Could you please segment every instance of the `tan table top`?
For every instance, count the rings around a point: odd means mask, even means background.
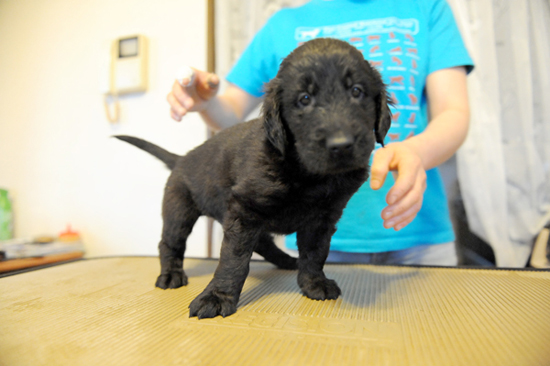
[[[207,286],[217,261],[186,259],[186,269],[190,282],[187,287],[165,291],[153,287],[159,271],[158,259],[150,256],[84,260],[0,279],[0,365],[325,365],[550,365],[550,272],[400,267],[360,265],[325,265],[327,277],[336,279],[344,294],[336,301],[314,301],[302,296],[297,285],[295,272],[279,270],[265,262],[253,262],[235,315],[225,318],[199,320],[188,317],[188,304]]]

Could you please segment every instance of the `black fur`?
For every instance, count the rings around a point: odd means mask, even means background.
[[[184,156],[178,157],[148,142],[125,136],[115,136],[152,153],[173,169],[166,186],[163,207],[164,225],[160,245],[161,274],[155,285],[161,288],[176,288],[188,284],[183,268],[183,259],[187,238],[199,216],[208,215],[223,224],[224,236],[219,264],[209,285],[190,305],[190,316],[201,318],[230,315],[235,312],[241,291],[249,270],[249,261],[254,250],[281,268],[298,269],[298,284],[307,297],[318,300],[335,299],[342,293],[336,283],[324,276],[323,267],[329,251],[330,241],[343,210],[350,198],[368,177],[368,161],[376,140],[382,142],[391,122],[385,88],[378,72],[367,63],[360,52],[345,42],[328,39],[315,39],[299,47],[284,60],[276,77],[268,84],[261,118],[224,130]],[[298,261],[275,247],[270,233],[287,234],[297,232],[299,255]]]

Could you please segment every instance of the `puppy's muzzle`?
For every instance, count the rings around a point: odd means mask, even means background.
[[[341,131],[339,131],[326,139],[326,147],[327,149],[333,157],[343,157],[347,156],[352,153],[355,140],[354,137]]]

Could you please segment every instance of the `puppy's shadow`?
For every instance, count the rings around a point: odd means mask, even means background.
[[[410,267],[399,267],[379,265],[339,265],[337,266],[326,266],[325,271],[327,277],[336,280],[342,291],[342,299],[346,304],[350,304],[359,308],[368,308],[374,306],[378,308],[391,308],[397,305],[394,302],[395,297],[390,295],[395,294],[400,297],[404,296],[408,290],[407,283],[410,279],[425,275],[418,268]]]
[[[184,270],[186,274],[189,278],[206,276],[213,275],[217,266],[219,262],[219,259],[199,259],[197,260],[193,258],[186,258],[184,261]]]
[[[351,305],[357,308],[368,308],[376,305],[379,308],[392,308],[396,305],[390,296],[384,296],[391,290],[403,295],[407,290],[406,282],[412,278],[425,275],[418,268],[410,267],[394,267],[367,265],[327,265],[324,270],[328,278],[336,280],[342,291],[341,299],[344,303],[340,306]],[[251,283],[246,285],[239,302],[239,308],[261,301],[265,297],[275,294],[296,296],[295,302],[304,297],[297,283],[297,271],[282,270],[274,268],[268,268],[264,267],[260,268],[251,267],[249,278]]]

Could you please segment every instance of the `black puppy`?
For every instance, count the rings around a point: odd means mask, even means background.
[[[385,88],[380,76],[357,49],[345,42],[332,39],[317,39],[304,43],[283,60],[277,75],[267,86],[261,118],[224,130],[184,156],[174,155],[153,144],[129,136],[115,136],[161,158],[172,171],[165,188],[163,207],[164,226],[159,247],[162,272],[155,285],[161,288],[176,288],[188,284],[183,268],[183,259],[187,238],[200,215],[208,215],[223,224],[224,236],[219,264],[209,285],[189,306],[191,317],[206,318],[231,315],[235,312],[242,288],[249,271],[249,261],[254,250],[281,268],[291,269],[298,268],[298,285],[307,297],[318,300],[335,299],[342,293],[335,282],[326,278],[322,270],[329,251],[330,241],[347,202],[368,177],[368,161],[376,140],[381,144],[389,128],[391,119]],[[297,232],[298,261],[275,247],[270,233],[287,234]]]

